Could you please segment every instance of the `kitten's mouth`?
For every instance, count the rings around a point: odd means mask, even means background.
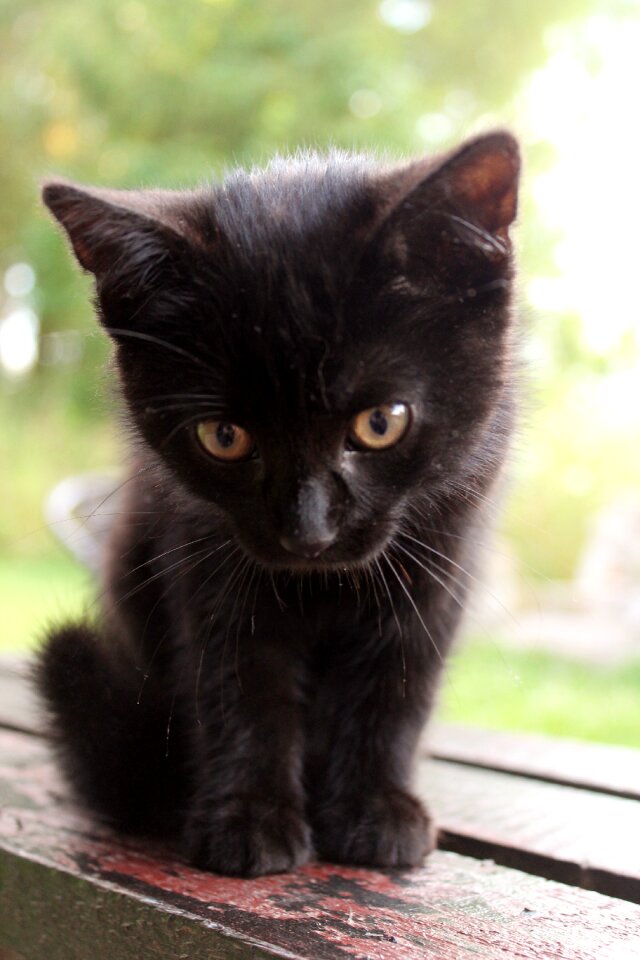
[[[335,539],[327,547],[317,544],[297,545],[295,550],[291,549],[292,544],[283,544],[282,540],[268,545],[249,543],[242,537],[238,536],[239,543],[244,552],[256,563],[268,570],[300,573],[345,572],[365,569],[382,554],[392,538],[391,524],[383,524],[374,539],[370,530],[349,542],[345,542],[344,538]]]

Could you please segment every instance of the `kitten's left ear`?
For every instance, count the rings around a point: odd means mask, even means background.
[[[404,195],[391,214],[387,222],[392,229],[400,230],[410,252],[423,256],[443,242],[452,256],[451,240],[457,247],[481,254],[490,261],[500,262],[508,256],[510,249],[508,230],[517,214],[517,193],[520,164],[519,148],[516,139],[507,132],[496,132],[472,140],[434,165],[433,161],[421,161],[400,172],[400,182]]]

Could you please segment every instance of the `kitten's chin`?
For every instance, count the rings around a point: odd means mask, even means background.
[[[390,530],[373,542],[369,536],[367,544],[347,545],[338,541],[316,556],[306,557],[289,551],[277,544],[271,549],[246,543],[242,537],[238,537],[239,544],[246,555],[258,565],[273,572],[282,571],[298,574],[332,572],[344,573],[350,571],[364,570],[382,554],[392,538],[392,531]]]
[[[308,559],[294,556],[280,560],[265,561],[253,558],[262,566],[275,572],[287,572],[295,574],[303,574],[328,573],[332,572],[345,573],[352,571],[363,570],[368,567],[370,563],[374,561],[381,551],[377,551],[367,556],[349,560],[343,559],[330,560],[320,557]]]

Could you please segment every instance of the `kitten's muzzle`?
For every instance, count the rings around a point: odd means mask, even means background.
[[[324,536],[311,539],[307,539],[303,537],[291,535],[282,535],[279,542],[284,549],[297,556],[307,559],[313,559],[321,555],[335,540],[335,533],[331,533],[327,532]]]
[[[279,543],[289,553],[307,559],[313,559],[324,553],[337,538],[337,527],[333,516],[331,484],[325,479],[311,477],[303,481],[294,492],[289,494],[287,504],[282,516],[279,533]]]

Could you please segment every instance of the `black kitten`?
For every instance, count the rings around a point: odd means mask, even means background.
[[[124,829],[178,835],[195,865],[223,873],[249,875],[291,869],[315,853],[328,860],[385,866],[417,864],[435,843],[430,817],[408,788],[413,757],[466,593],[469,547],[505,457],[513,416],[512,260],[508,229],[516,213],[518,149],[510,135],[498,133],[474,140],[446,156],[389,169],[342,154],[274,161],[265,171],[235,172],[220,185],[191,192],[120,192],[49,183],[43,199],[67,231],[80,264],[95,275],[99,318],[115,343],[115,359],[133,433],[131,476],[110,545],[103,616],[98,624],[80,623],[51,633],[41,654],[38,675],[66,772],[81,798],[100,815]]]

